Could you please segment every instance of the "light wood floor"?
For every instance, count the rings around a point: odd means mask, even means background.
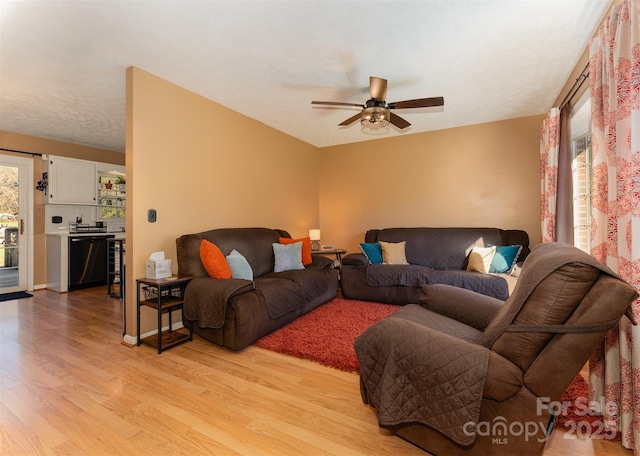
[[[122,344],[121,300],[107,297],[104,287],[65,294],[36,290],[34,297],[0,303],[0,453],[4,455],[55,454],[100,455],[122,454],[133,455],[265,454],[282,455],[426,455],[422,450],[378,428],[374,411],[361,403],[358,376],[253,347],[235,354],[194,336],[194,341],[173,348],[159,355],[150,346],[129,347]],[[631,455],[618,442],[564,439],[565,434],[555,431],[545,450],[545,456]]]

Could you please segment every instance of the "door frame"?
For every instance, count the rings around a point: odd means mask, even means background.
[[[34,158],[27,158],[6,154],[2,154],[0,161],[4,165],[19,167],[19,212],[20,220],[24,221],[24,233],[19,233],[19,289],[26,288],[27,291],[33,291],[34,287],[34,207]],[[20,274],[26,274],[26,283],[21,283]],[[26,271],[21,270],[24,263]]]

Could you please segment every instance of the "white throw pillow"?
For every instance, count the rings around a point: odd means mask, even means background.
[[[291,270],[301,270],[305,268],[302,262],[302,241],[289,244],[272,243],[275,259],[274,272],[279,272]]]
[[[382,251],[383,264],[408,264],[406,257],[406,241],[402,241],[397,243],[392,243],[380,241],[379,243]]]
[[[226,258],[227,262],[231,270],[232,278],[236,278],[248,280],[253,280],[253,273],[252,269],[250,265],[244,256],[236,250],[234,248]]]
[[[496,252],[496,246],[488,247],[481,247],[475,246],[472,250],[469,257],[469,263],[468,261],[467,271],[474,271],[484,273],[488,273],[490,269],[491,263]]]

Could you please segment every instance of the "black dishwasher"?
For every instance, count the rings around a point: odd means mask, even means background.
[[[116,237],[113,235],[98,235],[96,236],[69,236],[68,281],[68,291],[84,288],[98,286],[107,284],[107,239]]]

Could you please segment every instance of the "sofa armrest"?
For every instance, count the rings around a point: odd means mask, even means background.
[[[424,285],[422,288],[424,293],[419,302],[421,306],[446,317],[454,319],[477,329],[484,331],[504,303],[504,301],[469,290],[449,285],[441,284],[435,284],[433,285]]]
[[[320,255],[312,255],[312,263],[306,266],[306,268],[325,269],[334,267],[333,259]]]
[[[342,265],[355,266],[366,266],[370,263],[366,256],[361,253],[351,253],[342,258]]]
[[[494,351],[490,351],[489,363],[482,396],[501,402],[515,395],[522,387],[524,383],[524,375],[520,368]]]
[[[250,291],[254,289],[255,285],[253,281],[241,279],[216,279],[208,277],[196,277],[187,285],[184,295],[183,315],[189,320],[193,321],[197,320],[200,327],[216,328],[220,328],[224,325],[227,300],[232,296]]]

